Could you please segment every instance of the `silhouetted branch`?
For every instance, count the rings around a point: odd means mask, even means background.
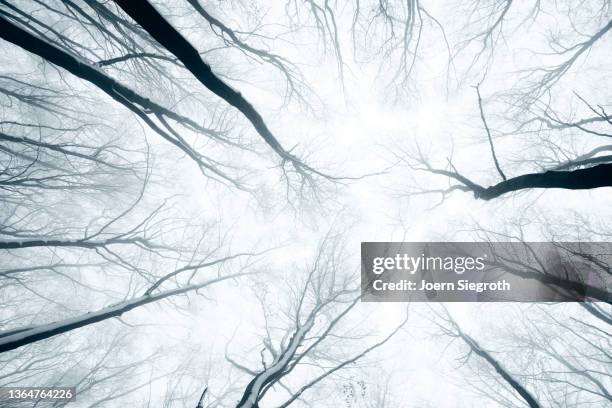
[[[237,273],[230,275],[224,276],[207,281],[203,283],[190,285],[168,290],[154,294],[148,294],[106,307],[94,312],[90,312],[79,316],[51,323],[39,325],[22,329],[16,329],[8,334],[0,336],[0,353],[8,351],[67,332],[89,325],[115,317],[118,317],[131,310],[169,297],[198,290],[216,283],[235,278],[252,274],[253,273]]]

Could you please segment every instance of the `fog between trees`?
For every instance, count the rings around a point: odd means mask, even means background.
[[[541,304],[377,304],[360,302],[359,249],[360,241],[609,241],[612,174],[609,53],[612,10],[608,1],[371,1],[187,1],[1,0],[0,9],[0,386],[77,386],[77,402],[38,403],[42,406],[109,407],[340,407],[607,406],[612,401],[609,290],[595,303]],[[610,265],[588,260],[609,280]],[[529,279],[545,275],[549,265],[543,264]],[[3,406],[32,406],[2,401]]]

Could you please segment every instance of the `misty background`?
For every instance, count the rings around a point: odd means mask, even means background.
[[[611,402],[610,303],[379,304],[359,302],[359,250],[361,241],[610,241],[612,170],[610,100],[611,5],[609,1],[419,1],[185,1],[0,0],[0,341],[0,386],[77,386],[77,402],[40,402],[36,406],[113,407],[283,407],[287,406],[348,407],[605,407]],[[591,260],[608,280],[611,268]],[[5,407],[33,405],[2,401]]]

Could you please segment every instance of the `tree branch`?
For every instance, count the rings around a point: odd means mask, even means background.
[[[241,93],[235,90],[214,74],[210,66],[201,57],[198,51],[146,0],[114,0],[120,7],[158,42],[179,59],[190,72],[209,90],[237,109],[249,120],[256,130],[269,146],[282,158],[293,162],[298,160],[284,149],[269,129],[258,111],[243,97]]]
[[[490,130],[486,121],[483,109],[481,95],[479,89],[479,85],[477,85],[476,90],[478,98],[478,103],[481,119],[484,125],[488,138],[490,146],[492,157],[496,168],[498,172],[504,181],[508,179],[506,177],[501,169],[497,158],[493,142]]]
[[[464,186],[457,186],[457,189],[472,191],[476,199],[490,200],[501,196],[508,193],[526,189],[539,188],[551,189],[556,188],[575,190],[593,189],[603,187],[612,187],[612,163],[606,163],[583,169],[568,171],[548,171],[541,173],[530,173],[511,178],[497,184],[487,187],[477,184],[456,172],[428,167],[422,170],[435,174],[444,175],[461,183]]]
[[[190,285],[184,287],[168,290],[154,294],[148,294],[113,305],[75,317],[66,319],[56,322],[13,331],[8,335],[0,335],[0,353],[16,349],[23,346],[102,321],[115,317],[118,317],[129,311],[144,305],[155,302],[173,296],[197,290],[221,281],[251,274],[252,273],[238,273],[213,279],[203,283]]]

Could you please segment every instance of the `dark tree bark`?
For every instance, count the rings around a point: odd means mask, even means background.
[[[592,189],[602,187],[608,187],[612,186],[612,164],[608,163],[584,169],[569,171],[549,171],[542,173],[535,173],[527,174],[511,178],[492,186],[485,188],[476,189],[474,193],[477,198],[488,200],[495,198],[507,193],[524,189],[537,188],[558,188],[575,190]]]
[[[460,331],[459,335],[475,354],[486,360],[505,381],[520,395],[531,408],[540,408],[540,406],[536,399],[532,396],[530,392],[524,387],[509,373],[505,369],[502,365],[485,350],[480,347],[480,346],[474,339]]]
[[[237,91],[231,87],[214,74],[210,66],[202,60],[198,51],[146,0],[116,0],[117,4],[135,21],[143,28],[158,42],[179,59],[184,65],[205,87],[241,112],[251,123],[260,135],[273,150],[283,158],[293,161],[294,159],[280,144],[256,109]]]
[[[548,189],[557,188],[575,190],[593,189],[603,187],[612,187],[612,163],[606,163],[587,168],[569,171],[548,171],[541,173],[531,173],[509,178],[497,184],[488,187],[484,187],[475,183],[469,179],[454,171],[429,168],[423,169],[434,174],[444,175],[461,183],[461,185],[456,185],[451,188],[466,191],[472,191],[476,199],[490,200],[501,196],[508,193],[527,189],[540,188],[544,188]]]
[[[470,336],[462,331],[459,325],[443,305],[445,316],[441,316],[452,328],[452,329],[436,323],[447,334],[453,337],[461,339],[470,349],[470,353],[474,353],[483,359],[494,369],[513,390],[517,392],[526,403],[532,408],[540,408],[540,404],[537,400],[511,373],[507,371],[499,361],[486,350],[482,348],[478,342]]]

